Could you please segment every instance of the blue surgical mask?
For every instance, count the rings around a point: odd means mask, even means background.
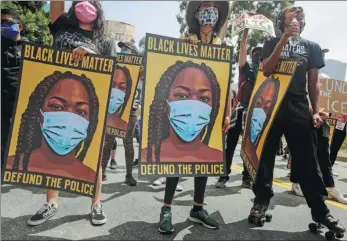
[[[1,34],[3,37],[13,40],[11,39],[16,39],[18,35],[20,32],[18,24],[4,23],[2,23],[1,26]]]
[[[108,109],[108,112],[111,114],[115,113],[124,102],[125,94],[126,93],[117,88],[112,88],[111,93],[110,101]]]
[[[252,115],[251,122],[250,130],[251,134],[251,142],[254,143],[257,138],[259,134],[262,130],[264,126],[264,123],[266,119],[266,114],[262,108],[254,108]]]
[[[121,49],[120,53],[123,54],[130,54],[129,50],[127,50]]]
[[[78,115],[71,112],[65,112],[61,111],[55,112],[44,112],[40,111],[44,119],[41,129],[44,137],[49,146],[59,155],[63,156],[68,154],[73,151],[76,146],[87,138],[87,130],[89,125],[89,121],[82,117]]]
[[[170,112],[168,115],[169,120],[172,127],[175,132],[183,141],[188,142],[192,141],[199,135],[206,125],[208,125],[210,121],[210,116],[212,109],[212,107],[205,103],[197,100],[180,100],[178,101],[173,101],[168,103],[170,107]]]

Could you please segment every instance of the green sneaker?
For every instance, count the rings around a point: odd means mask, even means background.
[[[174,230],[174,228],[172,224],[172,216],[171,209],[167,207],[163,206],[161,210],[160,218],[159,231],[160,233],[165,234],[171,234]]]
[[[216,220],[209,216],[208,212],[202,208],[202,210],[197,211],[191,210],[189,220],[195,223],[201,224],[206,227],[210,229],[217,229],[219,228],[219,224]]]

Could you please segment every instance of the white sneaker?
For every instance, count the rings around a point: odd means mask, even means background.
[[[302,192],[299,184],[297,183],[292,183],[292,191],[295,195],[303,197],[304,196]]]
[[[347,199],[343,197],[343,195],[335,188],[327,188],[328,196],[329,199],[336,201],[340,203],[347,204]]]
[[[165,178],[163,177],[161,177],[159,178],[152,183],[153,186],[159,186],[165,183]]]
[[[178,192],[180,192],[184,189],[179,185],[177,185],[176,190]]]

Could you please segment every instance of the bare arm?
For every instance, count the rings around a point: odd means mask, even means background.
[[[267,58],[263,60],[263,72],[266,77],[270,76],[274,71],[275,70],[280,59],[281,54],[283,46],[287,43],[287,42],[288,41],[282,38],[281,39],[276,46],[270,57]]]
[[[240,51],[239,53],[238,64],[240,68],[243,68],[246,62],[247,53],[247,49],[246,45],[248,36],[249,29],[244,29],[241,41],[240,42]]]
[[[311,68],[308,72],[308,88],[309,96],[313,112],[313,114],[315,114],[319,113],[319,91],[318,78],[319,70],[316,68],[312,69]]]
[[[50,1],[50,15],[51,23],[54,23],[63,13],[64,15],[65,7],[65,1]]]

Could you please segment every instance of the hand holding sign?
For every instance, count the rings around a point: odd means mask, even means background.
[[[244,13],[234,21],[233,20],[232,27],[232,36],[236,35],[242,31],[247,28],[252,29],[264,31],[271,36],[275,37],[276,35],[275,34],[273,22],[264,16],[259,14],[256,14]]]

